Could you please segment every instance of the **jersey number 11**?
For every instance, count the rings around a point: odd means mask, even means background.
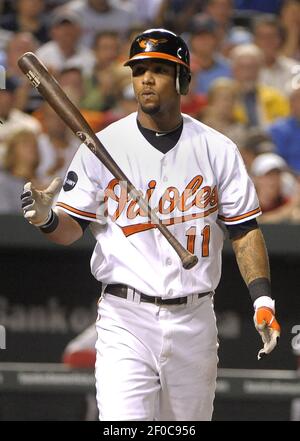
[[[207,225],[202,229],[201,233],[202,239],[202,257],[208,257],[209,255],[209,251],[210,231],[210,227],[211,226]],[[194,254],[195,248],[195,240],[197,235],[196,232],[197,226],[193,226],[188,229],[186,233],[187,239],[187,249],[190,253]]]

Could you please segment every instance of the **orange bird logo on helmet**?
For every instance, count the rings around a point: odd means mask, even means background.
[[[168,40],[164,38],[160,39],[148,38],[143,38],[143,39],[139,41],[139,46],[143,49],[145,49],[147,46],[147,44],[151,43],[151,46],[155,46],[154,47],[162,43],[166,43]]]

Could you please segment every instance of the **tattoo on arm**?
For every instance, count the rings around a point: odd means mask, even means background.
[[[267,251],[262,233],[260,229],[256,229],[251,231],[250,231],[245,235],[232,241],[233,248],[235,253],[240,272],[247,286],[255,279],[263,277],[270,279],[270,271]]]

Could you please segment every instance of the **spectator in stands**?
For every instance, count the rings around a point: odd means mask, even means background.
[[[191,0],[187,3],[186,0],[162,0],[160,3],[160,7],[158,8],[156,16],[153,20],[153,27],[161,28],[165,28],[173,31],[178,34],[189,30],[188,25],[193,16],[198,13],[202,10],[202,5],[203,1],[199,0]]]
[[[15,95],[15,107],[27,113],[31,113],[41,105],[42,97],[36,89],[32,87],[30,83],[19,68],[17,62],[20,57],[26,52],[35,52],[38,47],[38,43],[31,33],[27,32],[21,32],[13,35],[8,43],[6,51],[6,75],[16,81],[18,86]]]
[[[82,31],[82,42],[85,46],[90,47],[92,46],[95,36],[97,32],[106,30],[124,33],[131,27],[137,23],[137,15],[131,13],[123,8],[117,7],[112,5],[109,0],[72,0],[63,8],[76,13],[80,16]]]
[[[63,178],[68,167],[80,143],[79,139],[70,131],[61,119],[47,103],[45,103],[42,108],[42,117],[43,133],[38,138],[38,142],[41,160],[38,170],[38,175],[47,185],[51,180],[54,176],[59,176]]]
[[[1,163],[1,159],[6,147],[6,141],[17,131],[23,129],[27,129],[35,133],[39,133],[41,129],[39,122],[33,117],[15,108],[15,92],[17,88],[16,82],[10,78],[6,78],[6,88],[0,91],[0,165]]]
[[[249,174],[250,173],[251,167],[254,160],[259,154],[268,153],[273,153],[275,150],[275,146],[272,141],[269,135],[257,127],[247,129],[247,135],[243,143],[240,147],[240,151],[244,161],[244,162]]]
[[[194,72],[195,92],[199,94],[207,94],[210,86],[218,77],[231,77],[231,69],[227,61],[217,52],[218,44],[218,26],[214,20],[206,15],[200,14],[193,19],[190,29],[191,34],[190,39],[192,72]]]
[[[6,71],[7,76],[12,77],[19,80],[21,76],[24,77],[17,64],[18,58],[26,52],[34,52],[38,49],[39,45],[37,41],[30,32],[18,32],[13,34],[7,45],[6,50],[6,61],[5,65]]]
[[[231,53],[233,76],[238,83],[239,95],[239,105],[236,110],[236,115],[239,121],[248,125],[249,127],[254,126],[258,126],[264,129],[268,124],[280,117],[288,116],[289,112],[289,107],[288,100],[276,90],[259,82],[259,74],[264,62],[264,57],[262,51],[254,44],[236,46]]]
[[[273,153],[265,153],[257,156],[254,160],[251,167],[251,172],[256,188],[261,208],[263,213],[259,220],[260,222],[265,223],[294,222],[300,222],[300,197],[299,184],[289,171],[286,163],[283,158]]]
[[[0,172],[0,214],[21,214],[20,207],[20,202],[19,195],[25,183],[29,179],[36,183],[36,185],[41,185],[41,183],[37,178],[37,169],[39,162],[39,155],[36,135],[30,131],[26,130],[21,130],[15,133],[7,142],[7,149],[3,158],[3,168]]]
[[[276,150],[279,155],[284,158],[290,168],[300,175],[300,86],[291,92],[290,97],[290,101],[291,115],[285,118],[280,119],[269,127],[269,132],[276,146]]]
[[[208,92],[208,106],[204,109],[203,114],[198,117],[204,123],[226,135],[239,146],[243,146],[247,131],[247,128],[235,120],[234,111],[238,94],[236,84],[232,79],[226,78],[220,78],[213,82]]]
[[[60,71],[57,77],[60,85],[64,91],[75,105],[81,108],[81,102],[85,95],[84,79],[80,68],[71,66]]]
[[[117,62],[120,51],[120,43],[119,36],[116,32],[108,31],[104,31],[97,34],[95,39],[94,48],[95,64],[91,75],[86,78],[85,86],[86,88],[86,95],[82,103],[83,107],[86,109],[101,111],[107,110],[113,107],[116,102],[116,96],[118,92],[116,89],[116,76]],[[126,68],[121,71],[126,73]]]
[[[233,4],[232,0],[208,0],[205,7],[204,12],[210,15],[218,25],[219,29],[220,36],[223,40],[229,34],[232,26],[233,8]]]
[[[241,45],[250,44],[253,42],[253,35],[249,30],[242,26],[235,26],[231,31],[229,35],[222,41],[222,44],[220,49],[222,54],[225,58],[229,58],[229,55],[232,50],[237,46]]]
[[[224,56],[227,56],[231,47],[232,48],[238,44],[250,43],[252,39],[252,34],[249,29],[248,20],[247,23],[241,23],[237,26],[234,21],[234,8],[233,10],[234,2],[231,0],[208,0],[204,9],[204,12],[208,14],[218,25],[219,49]]]
[[[15,4],[16,12],[3,15],[0,19],[0,27],[6,30],[14,32],[29,32],[41,43],[46,43],[49,39],[47,22],[44,14],[43,14],[45,7],[45,0],[16,0]]]
[[[284,40],[285,33],[279,22],[276,18],[265,16],[256,20],[254,29],[255,43],[262,51],[264,55],[264,64],[260,71],[259,78],[262,83],[275,88],[280,91],[286,93],[290,90],[292,80],[295,73],[296,61],[281,54],[281,50]]]
[[[85,82],[82,73],[80,69],[76,67],[71,67],[65,69],[59,73],[58,80],[61,86],[73,103],[80,109],[82,114],[95,133],[99,131],[115,120],[114,116],[110,113],[106,112],[101,112],[93,110],[86,109],[84,105],[84,99],[86,96],[86,91]]]
[[[120,38],[118,33],[114,31],[102,31],[98,32],[95,38],[94,47],[95,61],[96,59],[95,67],[98,68],[103,69],[113,64],[118,58],[120,54],[120,49],[121,43]]]
[[[281,7],[285,0],[235,0],[234,3],[235,8],[238,9],[249,11],[256,11],[273,14],[277,14],[280,10]]]
[[[181,109],[183,113],[186,113],[190,115],[195,118],[198,118],[200,114],[201,116],[203,111],[206,108],[208,100],[206,94],[201,94],[194,92],[195,88],[193,86],[194,82],[192,77],[192,79],[190,84],[190,88],[189,93],[181,98]]]
[[[116,8],[120,9],[124,9],[133,16],[136,16],[138,23],[144,24],[143,31],[149,24],[149,26],[153,24],[158,14],[158,11],[163,0],[150,0],[152,1],[146,0],[110,0],[110,4]],[[175,1],[178,3],[178,0]],[[182,0],[180,1],[186,1]]]
[[[285,56],[293,58],[300,60],[300,0],[284,0],[283,6],[281,10],[280,17],[281,24],[285,31],[285,40],[282,48],[282,52]]]
[[[38,57],[50,68],[55,72],[58,72],[66,67],[75,66],[79,67],[85,73],[90,73],[94,63],[94,57],[92,51],[89,49],[80,45],[79,41],[81,36],[81,17],[74,13],[68,12],[63,9],[61,9],[54,13],[51,19],[51,24],[50,33],[52,40],[41,46],[36,52]]]

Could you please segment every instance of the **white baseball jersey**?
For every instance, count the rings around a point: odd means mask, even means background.
[[[79,218],[92,221],[91,228],[97,241],[91,261],[91,270],[96,279],[106,284],[123,283],[149,295],[173,298],[214,290],[219,283],[221,272],[221,254],[224,238],[224,224],[231,225],[255,218],[261,213],[254,186],[247,173],[237,147],[226,137],[187,115],[183,115],[183,131],[176,146],[164,154],[149,144],[137,127],[137,114],[133,113],[107,127],[97,135],[110,154],[136,188],[141,191],[159,217],[181,243],[185,247],[198,256],[199,263],[190,270],[183,269],[178,255],[147,216],[121,187],[118,181],[84,144],[80,147],[71,164],[56,206]],[[103,220],[103,208],[108,216]]]

